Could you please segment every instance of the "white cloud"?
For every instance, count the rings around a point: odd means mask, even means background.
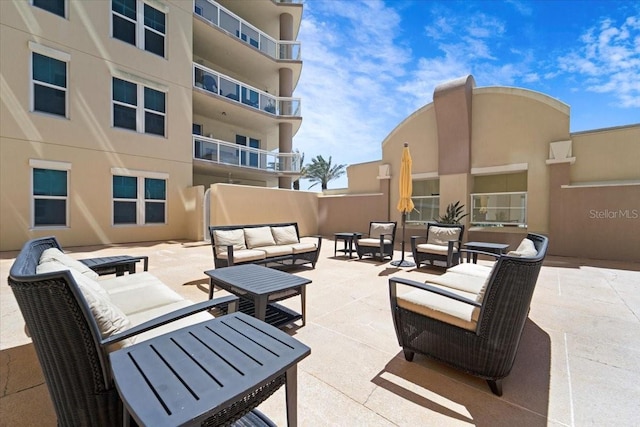
[[[582,45],[578,48],[558,59],[560,69],[565,72],[583,75],[589,78],[586,82],[585,89],[592,92],[613,95],[617,101],[618,106],[628,108],[640,108],[640,16],[629,16],[618,28],[612,19],[603,19],[597,27],[590,28],[580,39]]]

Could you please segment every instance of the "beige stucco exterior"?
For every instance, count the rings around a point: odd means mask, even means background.
[[[279,118],[222,96],[205,93],[194,84],[194,65],[196,58],[216,72],[225,74],[248,86],[254,85],[278,96],[291,96],[299,78],[301,60],[278,61],[208,22],[195,12],[193,0],[157,0],[148,4],[165,14],[166,24],[164,58],[112,37],[112,10],[110,1],[66,1],[64,17],[37,7],[28,1],[0,1],[0,250],[19,249],[27,239],[47,235],[56,235],[63,246],[177,239],[201,235],[205,219],[197,206],[203,204],[203,189],[217,182],[230,182],[266,187],[291,184],[291,174],[194,159],[193,122],[202,125],[203,135],[236,145],[236,134],[258,139],[261,149],[291,152],[293,137],[302,117]],[[160,224],[114,225],[112,180],[114,175],[161,178],[166,181],[165,222]],[[162,137],[113,126],[112,78],[118,78],[165,93],[165,133]],[[67,169],[66,225],[33,227],[32,169],[47,167]],[[221,1],[219,5],[242,19],[250,19],[253,25],[276,40],[295,40],[301,21],[302,5],[260,0],[248,8],[236,2]],[[64,61],[66,65],[66,115],[62,116],[34,111],[32,104],[32,52]],[[138,9],[146,3],[138,0]]]

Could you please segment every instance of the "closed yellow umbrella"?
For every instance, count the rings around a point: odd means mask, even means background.
[[[393,261],[391,264],[395,266],[406,267],[410,267],[415,266],[415,264],[404,259],[405,237],[405,226],[407,214],[414,209],[414,204],[411,198],[412,194],[412,161],[407,141],[405,142],[402,154],[399,181],[399,199],[397,208],[402,214],[402,259],[399,261]]]

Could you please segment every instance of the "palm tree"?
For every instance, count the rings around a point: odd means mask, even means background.
[[[304,153],[302,153],[300,159],[300,166],[301,164],[300,173],[300,177],[294,181],[293,182],[293,189],[295,190],[299,190],[300,188],[300,179],[306,177],[306,173],[307,169],[304,165]],[[298,148],[294,151],[299,154],[299,152]]]
[[[309,189],[320,182],[322,190],[326,190],[328,182],[344,175],[346,165],[343,164],[331,166],[332,156],[329,157],[328,161],[324,159],[321,155],[319,155],[311,160],[311,164],[307,165],[305,177],[314,183],[309,187]]]

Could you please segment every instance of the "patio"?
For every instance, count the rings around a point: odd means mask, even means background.
[[[637,362],[640,358],[640,264],[547,256],[540,276],[514,368],[504,382],[504,395],[500,398],[493,395],[483,380],[463,374],[417,355],[413,363],[406,362],[397,343],[389,310],[388,277],[395,276],[424,281],[444,270],[433,268],[395,268],[388,262],[333,257],[333,241],[325,240],[316,269],[302,268],[291,271],[314,281],[307,288],[307,322],[305,327],[291,329],[289,333],[313,349],[311,355],[300,363],[298,378],[298,416],[300,426],[394,426],[433,425],[526,426],[563,425],[632,425],[637,423],[637,403],[640,399],[640,369]],[[0,426],[56,425],[56,419],[32,346],[23,331],[23,321],[6,280],[15,252],[1,252],[0,257],[1,281],[0,300]],[[64,248],[75,258],[128,254],[134,256],[149,255],[149,271],[193,302],[208,298],[208,281],[203,271],[213,267],[211,248],[208,244],[176,241],[99,247]],[[278,425],[286,425],[284,393],[282,389],[259,407]],[[282,302],[299,311],[298,298]],[[401,259],[397,250],[393,260]]]

